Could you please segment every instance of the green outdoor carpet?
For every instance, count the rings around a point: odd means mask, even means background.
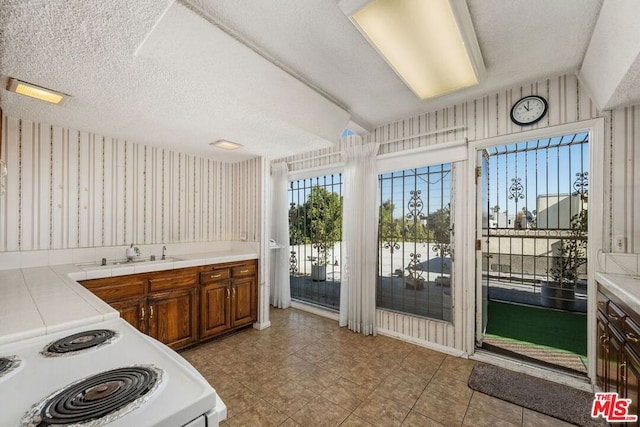
[[[488,323],[486,333],[491,335],[571,352],[586,357],[587,351],[587,319],[585,314],[558,311],[549,309],[517,305],[490,301],[488,311]]]

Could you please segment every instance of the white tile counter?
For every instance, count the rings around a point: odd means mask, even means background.
[[[612,294],[618,298],[630,308],[637,313],[640,313],[640,277],[620,274],[596,273],[595,277],[597,282]]]
[[[83,287],[78,281],[96,278],[110,277],[154,271],[158,271],[220,263],[240,261],[259,258],[257,253],[244,249],[192,254],[183,254],[165,261],[161,260],[129,264],[101,266],[97,264],[75,265],[71,264],[0,270],[0,345],[36,336],[44,335],[85,324],[90,324],[119,317],[119,313]]]

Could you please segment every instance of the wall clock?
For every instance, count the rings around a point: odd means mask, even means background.
[[[531,125],[541,120],[545,115],[548,109],[548,102],[543,98],[536,95],[532,95],[530,96],[525,96],[514,104],[510,112],[511,119],[514,123],[520,126],[526,126]]]

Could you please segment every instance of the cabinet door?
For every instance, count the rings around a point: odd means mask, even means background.
[[[234,327],[245,325],[257,321],[257,281],[254,277],[232,280],[232,293],[231,300],[232,304],[231,311],[232,319],[231,326]]]
[[[625,345],[624,362],[624,367],[623,371],[625,387],[624,393],[624,397],[631,400],[628,413],[631,415],[638,415],[638,402],[640,398],[640,392],[639,388],[640,382],[640,359],[633,349]],[[639,421],[635,423],[629,423],[627,424],[636,426],[640,424]]]
[[[607,331],[607,325],[606,318],[598,311],[597,322],[597,350],[596,371],[597,383],[602,389],[606,391],[608,387],[607,381],[608,375],[607,367],[608,368],[607,360],[609,341],[609,337]]]
[[[200,291],[200,333],[202,338],[215,335],[225,331],[231,327],[231,315],[230,311],[231,303],[230,285],[228,280],[224,280],[219,282],[216,282],[201,286]]]
[[[141,332],[146,333],[146,300],[143,298],[135,298],[127,300],[115,302],[110,304],[112,307],[120,312],[120,317],[129,323]]]
[[[158,294],[151,295],[148,300],[149,306],[148,320],[149,330],[149,335],[168,345],[175,350],[197,342],[197,287],[192,287],[194,288]]]
[[[623,396],[624,390],[624,382],[623,375],[624,367],[622,370],[621,367],[624,356],[624,348],[623,339],[616,330],[612,329],[611,324],[608,324],[608,334],[609,340],[607,361],[608,383],[607,392],[616,392]]]

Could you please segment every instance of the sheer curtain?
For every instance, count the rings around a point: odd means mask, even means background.
[[[291,304],[288,250],[289,246],[289,220],[287,194],[288,176],[288,168],[286,162],[272,164],[272,198],[271,237],[280,247],[279,249],[270,249],[270,257],[272,258],[271,267],[275,272],[270,276],[275,279],[271,285],[270,299],[270,303],[277,308],[288,308]]]
[[[379,143],[369,143],[343,149],[342,156],[345,162],[343,200],[343,263],[340,299],[340,326],[347,326],[352,330],[366,335],[375,334],[375,295],[377,275],[378,225],[378,200],[377,193],[378,181],[376,163],[376,155]]]

